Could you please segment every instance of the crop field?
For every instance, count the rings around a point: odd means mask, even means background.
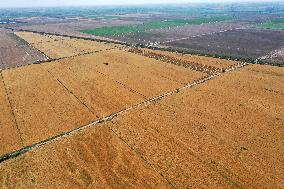
[[[234,189],[267,188],[284,189],[284,32],[283,28],[284,2],[238,3],[219,3],[202,3],[119,6],[99,6],[32,8],[0,8],[0,188],[63,188],[169,188],[173,189],[198,188],[230,188]]]
[[[65,131],[73,129],[82,125],[88,124],[96,119],[96,116],[91,113],[81,102],[73,96],[54,78],[46,71],[42,69],[39,65],[30,65],[32,66],[23,67],[16,69],[3,71],[3,79],[6,84],[8,92],[14,112],[23,140],[25,146],[35,143]]]
[[[15,67],[24,65],[31,64],[38,61],[45,60],[46,58],[43,54],[39,52],[35,49],[29,46],[25,43],[19,39],[11,32],[7,30],[1,29],[0,30],[0,69],[3,69]]]
[[[0,80],[1,78],[0,85],[0,108],[1,112],[0,117],[0,156],[9,152],[14,151],[23,147],[23,145],[21,140],[20,135],[18,132],[16,123],[12,112],[12,108],[9,102],[9,99],[6,92],[5,85],[3,81],[2,72],[0,72]]]
[[[169,20],[163,21],[147,22],[142,24],[126,26],[122,26],[104,27],[94,29],[80,30],[84,33],[90,34],[98,36],[110,36],[123,34],[130,33],[142,32],[153,29],[169,28],[174,27],[188,25],[198,25],[213,22],[223,21],[232,18],[226,17],[215,17],[217,18],[211,17],[213,18],[202,18],[186,20],[187,19],[177,20]]]
[[[157,60],[117,49],[109,50],[101,48],[106,44],[90,41],[69,39],[55,36],[49,36],[27,33],[19,33],[18,35],[24,38],[34,45],[41,43],[46,48],[41,50],[48,54],[48,50],[53,48],[53,43],[62,41],[66,44],[71,44],[78,49],[82,47],[81,51],[86,51],[90,48],[99,48],[101,52],[58,60],[48,63],[37,64],[19,68],[2,71],[3,81],[6,85],[7,95],[10,100],[12,107],[6,107],[7,112],[11,112],[11,108],[22,139],[25,146],[39,142],[62,133],[90,123],[99,118],[104,117],[163,93],[174,90],[184,85],[207,75],[206,73],[201,72],[170,64]],[[64,47],[68,49],[68,45],[61,45],[62,50],[57,52],[60,58],[66,55]]]
[[[75,56],[83,54],[92,53],[98,51],[99,51],[110,49],[115,48],[119,45],[100,43],[94,41],[90,41],[82,39],[70,39],[69,37],[65,37],[50,35],[45,35],[29,32],[16,32],[16,36],[17,35],[22,38],[33,46],[38,49],[49,57],[55,59],[68,57]]]
[[[162,177],[154,170],[123,142],[107,127],[100,126],[93,130],[77,135],[50,145],[35,152],[30,153],[15,162],[12,161],[5,165],[0,167],[0,186],[8,188],[51,188],[55,185],[59,188],[113,188],[158,188],[171,188],[163,177]]]
[[[230,21],[221,21],[223,22],[210,23],[194,25],[187,25],[168,28],[158,29],[152,29],[147,31],[141,32],[136,33],[122,34],[118,36],[113,36],[110,38],[126,42],[130,44],[163,44],[167,42],[170,42],[182,40],[203,35],[208,35],[220,32],[228,31],[233,29],[242,28],[246,28],[250,27],[250,24],[246,22]]]
[[[39,25],[41,24],[36,24],[19,26],[15,26],[12,28],[26,30],[30,31],[43,32],[52,34],[56,34],[72,36],[81,37],[92,38],[95,36],[80,32],[80,30],[84,30],[97,28],[109,26],[117,26],[128,25],[137,24],[141,23],[137,21],[117,20],[78,20],[80,21],[76,21],[64,23],[54,23],[48,24],[50,23]]]
[[[225,73],[215,79],[161,99],[158,104],[154,102],[131,109],[115,117],[109,122],[90,127],[63,138],[51,142],[41,147],[0,164],[0,185],[8,187],[23,186],[29,186],[33,188],[40,186],[47,187],[51,185],[64,182],[64,187],[81,187],[100,186],[111,187],[115,186],[147,188],[152,186],[166,188],[210,187],[215,188],[247,188],[272,187],[281,188],[284,184],[283,171],[283,142],[282,138],[284,119],[283,102],[283,69],[269,66],[249,65],[236,71]],[[62,64],[69,65],[66,61],[47,64],[30,66],[42,66],[44,70],[63,69]],[[70,63],[71,70],[80,69],[74,67],[74,63]],[[114,56],[119,65],[124,63]],[[114,176],[121,179],[113,179]],[[6,182],[8,178],[12,182]],[[29,171],[24,171],[29,167]],[[49,181],[45,181],[47,176]]]
[[[141,53],[133,51],[135,52],[133,53],[143,54],[141,55],[151,57],[152,52],[153,54],[153,58],[166,60],[164,59],[168,58],[166,57],[177,60],[184,61],[188,62],[188,64],[200,64],[206,66],[211,66],[212,68],[219,69],[226,69],[238,63],[238,62],[230,60],[221,59],[208,57],[195,55],[185,54],[184,54],[173,52],[157,50],[144,49],[142,48],[137,50]],[[154,56],[157,55],[156,57]]]
[[[276,49],[281,48],[284,44],[284,31],[276,31],[260,30],[247,29],[243,30],[237,30],[229,31],[222,33],[218,33],[211,35],[207,35],[174,42],[167,43],[167,45],[174,47],[172,48],[182,49],[186,51],[192,51],[198,53],[204,54],[217,55],[231,57],[232,59],[236,58],[251,59],[256,59],[267,54]]]
[[[169,97],[156,104],[151,105],[145,108],[140,108],[113,120],[108,126],[133,148],[137,151],[164,175],[176,188],[186,188],[191,187],[199,188],[209,186],[213,188],[224,187],[256,188],[263,187],[267,188],[271,187],[280,188],[284,185],[283,168],[283,129],[284,120],[283,99],[283,70],[267,67],[249,66],[242,70],[216,79],[180,94]]]
[[[117,50],[118,51],[112,50],[113,51],[108,51],[80,57],[55,64],[50,64],[43,65],[47,68],[52,68],[51,73],[54,69],[56,74],[61,68],[73,70],[71,66],[75,65],[74,71],[78,72],[79,70],[83,70],[75,75],[81,76],[85,71],[87,75],[98,75],[105,76],[123,85],[119,88],[125,87],[134,92],[141,95],[141,97],[147,98],[158,95],[164,91],[169,91],[179,87],[194,80],[205,76],[206,74],[188,69],[171,65],[158,61]],[[127,93],[122,91],[122,93],[117,95],[118,96],[126,95]],[[117,99],[117,105],[121,104],[121,99]],[[94,102],[91,101],[90,105],[93,106]],[[133,74],[135,73],[139,73],[139,75]],[[90,90],[90,94],[94,93]],[[94,77],[92,76],[84,76],[87,77]],[[108,92],[114,91],[112,89]],[[57,68],[56,71],[53,67]],[[66,77],[67,80],[69,77]]]

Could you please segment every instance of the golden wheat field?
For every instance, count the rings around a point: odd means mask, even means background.
[[[51,188],[55,185],[59,188],[284,188],[284,182],[284,142],[283,138],[284,112],[284,69],[279,67],[255,65],[229,60],[224,60],[194,55],[183,55],[175,53],[149,49],[134,49],[120,45],[58,36],[37,34],[30,32],[18,32],[16,34],[53,60],[11,69],[1,70],[0,95],[0,188]]]

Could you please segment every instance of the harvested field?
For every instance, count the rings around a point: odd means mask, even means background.
[[[0,108],[1,112],[0,117],[0,156],[12,151],[14,151],[18,149],[23,147],[22,141],[21,140],[20,133],[18,132],[16,123],[13,115],[12,108],[9,102],[4,83],[3,82],[2,73],[0,72],[0,101]]]
[[[96,116],[94,115],[59,83],[56,79],[51,77],[49,73],[41,68],[40,65],[33,65],[25,67],[3,71],[3,78],[7,86],[8,92],[10,96],[12,106],[15,111],[15,116],[23,139],[24,145],[29,145],[40,141],[68,130],[70,130],[89,123],[95,120]]]
[[[86,60],[96,60],[96,56],[94,56],[90,59],[86,57],[63,60],[56,62],[48,64],[42,64],[43,68],[49,72],[57,79],[61,82],[88,107],[98,117],[102,117],[106,116],[130,106],[139,102],[143,101],[144,97],[136,92],[131,90],[124,85],[119,83],[112,79],[108,76],[102,74],[83,65],[85,64]],[[92,64],[89,61],[88,64]]]
[[[161,29],[155,29],[143,32],[127,34],[124,34],[117,36],[110,37],[113,39],[126,42],[130,44],[142,44],[159,43],[163,43],[177,41],[195,37],[203,35],[210,35],[216,33],[227,31],[239,28],[246,28],[250,26],[249,23],[237,22],[219,22],[215,23],[212,23],[196,25],[190,25],[174,27]]]
[[[112,79],[122,84],[128,88],[142,95],[146,98],[152,97],[168,91],[171,91],[182,86],[186,83],[192,82],[194,80],[205,76],[206,74],[200,72],[196,72],[189,69],[186,69],[167,64],[166,63],[141,56],[136,55],[131,53],[118,50],[112,50],[108,51],[102,52],[92,55],[87,55],[83,57],[79,57],[75,60],[81,63],[80,65],[91,71],[95,71],[99,72]]]
[[[174,48],[197,53],[213,55],[228,56],[234,58],[239,58],[250,59],[254,60],[269,53],[274,50],[278,49],[284,45],[284,31],[255,30],[251,29],[244,30],[236,30],[219,33],[192,38],[185,40],[177,41],[170,43],[166,44]]]
[[[0,29],[0,69],[4,69],[16,67],[24,65],[31,64],[35,62],[47,59],[43,54],[39,52],[35,49],[31,47],[27,44],[21,40],[10,31],[2,29]]]
[[[0,186],[6,188],[52,188],[56,185],[56,188],[171,188],[164,178],[154,170],[142,159],[124,143],[111,131],[106,126],[99,126],[92,129],[87,132],[83,132],[57,142],[48,145],[33,152],[28,153],[18,159],[12,159],[12,160],[0,165]]]
[[[29,186],[33,188],[40,186],[48,187],[52,184],[64,182],[63,187],[119,186],[130,188],[168,187],[183,188],[269,188],[273,187],[280,188],[284,185],[283,171],[283,130],[284,118],[283,79],[284,74],[283,69],[269,66],[251,65],[231,73],[224,73],[220,76],[206,83],[200,84],[191,89],[186,89],[157,101],[134,108],[116,116],[102,124],[95,125],[73,133],[64,138],[60,138],[13,159],[3,162],[0,166],[0,185],[9,187],[22,186]],[[48,64],[34,65],[13,70],[4,71],[4,80],[9,75],[7,84],[9,91],[13,88],[25,91],[17,86],[10,87],[12,71],[14,80],[32,84],[30,75],[26,80],[18,75],[27,75],[28,69],[33,69],[41,83],[38,82],[30,87],[35,91],[45,91],[38,87],[48,82],[51,89],[55,88],[44,73],[50,73],[54,79],[63,85],[75,96],[82,95],[76,98],[88,107],[93,103],[88,96],[91,92],[91,83],[97,79],[101,81],[103,77],[98,77],[98,73],[114,81],[120,79],[119,83],[129,89],[133,87],[133,91],[137,91],[136,83],[143,87],[143,83],[138,76],[133,77],[131,73],[139,73],[147,81],[151,74],[158,75],[158,70],[162,69],[161,64],[195,72],[188,69],[130,53],[117,50],[112,50],[91,55],[87,55],[63,60]],[[158,84],[154,82],[145,83],[154,90],[164,84]],[[61,99],[62,91],[56,89],[57,99]],[[23,108],[15,106],[16,113]],[[30,96],[35,93],[26,93],[22,96]],[[26,102],[24,98],[18,101]],[[13,182],[6,182],[8,178]],[[14,92],[10,92],[12,98]],[[33,111],[39,108],[33,107]],[[80,113],[80,117],[86,113]],[[75,83],[77,80],[81,85]],[[33,129],[34,133],[38,131]]]
[[[89,53],[110,49],[118,47],[118,45],[102,43],[98,42],[80,39],[72,39],[68,37],[64,37],[52,35],[43,35],[30,32],[16,32],[17,35],[22,38],[26,41],[31,44],[36,48],[43,52],[51,58],[57,59],[58,58],[62,58],[74,56]]]
[[[266,66],[262,67],[252,65],[233,73],[227,74],[206,83],[164,99],[147,107],[139,108],[114,119],[108,125],[112,130],[162,174],[177,188],[283,188],[284,184],[283,170],[284,152],[283,146],[284,102],[283,69]]]
[[[3,77],[6,84],[11,101],[12,107],[15,111],[15,115],[24,144],[26,146],[74,129],[87,124],[101,117],[107,116],[150,98],[173,90],[202,77],[206,76],[206,74],[166,63],[120,50],[112,50],[101,52],[91,55],[87,55],[55,61],[55,62],[29,66],[20,68],[3,71]]]

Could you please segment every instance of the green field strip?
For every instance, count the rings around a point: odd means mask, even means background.
[[[185,19],[169,20],[161,21],[149,22],[141,24],[135,25],[120,26],[104,27],[92,29],[80,30],[81,32],[94,35],[101,36],[111,36],[115,35],[131,33],[142,32],[152,29],[160,29],[174,27],[188,25],[198,25],[208,23],[223,21],[233,19],[230,17],[224,16],[226,17],[201,18],[197,19]]]

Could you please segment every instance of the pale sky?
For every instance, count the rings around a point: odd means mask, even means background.
[[[149,4],[168,3],[188,3],[209,2],[249,2],[253,1],[258,2],[273,1],[275,0],[0,0],[0,7],[34,7],[55,6],[67,6],[88,5],[125,5],[130,4]]]

